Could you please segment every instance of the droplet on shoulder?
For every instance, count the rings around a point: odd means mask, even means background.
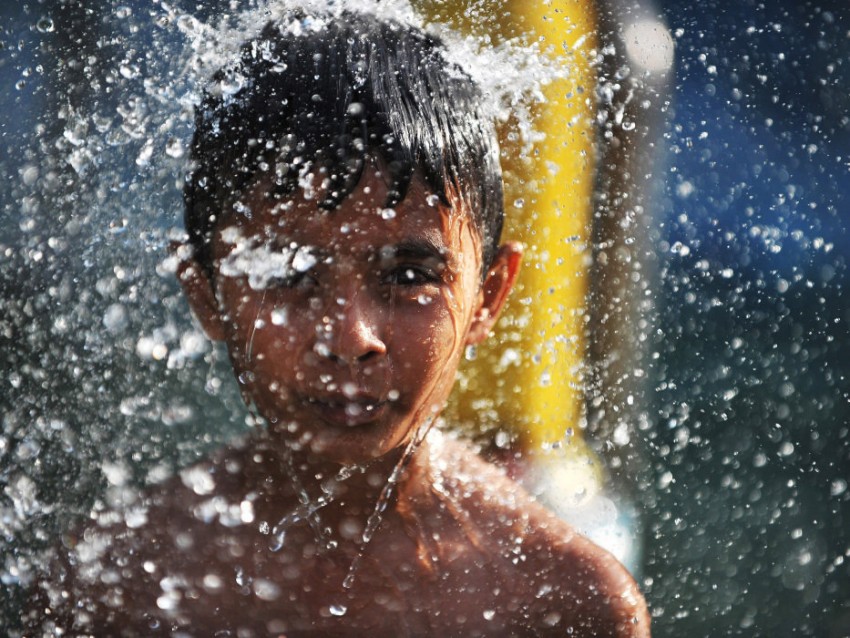
[[[551,612],[544,617],[543,622],[546,626],[552,627],[556,625],[560,622],[562,617],[560,612]],[[572,626],[566,630],[568,634],[572,634]]]
[[[280,587],[271,581],[264,579],[258,579],[253,584],[253,589],[256,596],[260,599],[266,601],[273,601],[280,597]]]
[[[344,616],[347,612],[347,608],[345,605],[337,604],[333,604],[328,607],[331,615],[338,617]]]

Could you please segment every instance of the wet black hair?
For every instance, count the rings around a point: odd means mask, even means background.
[[[294,191],[305,168],[321,172],[329,187],[322,191],[319,207],[333,210],[355,188],[369,157],[379,161],[389,180],[388,208],[403,200],[414,174],[422,175],[428,187],[447,205],[453,191],[469,209],[481,240],[483,269],[489,268],[498,246],[504,217],[503,190],[497,138],[493,123],[484,111],[481,90],[461,68],[445,59],[442,41],[411,26],[365,14],[346,12],[336,16],[292,12],[280,21],[267,24],[259,36],[243,45],[237,62],[216,72],[197,110],[191,152],[194,167],[184,188],[185,224],[196,259],[212,272],[211,240],[216,224],[237,211],[225,210],[225,203],[234,201],[263,174],[274,176],[275,195],[284,196]]]

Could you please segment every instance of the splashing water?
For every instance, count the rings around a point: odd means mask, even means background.
[[[286,449],[284,455],[284,461],[286,473],[297,496],[299,504],[295,509],[283,517],[272,529],[273,540],[269,547],[271,551],[278,552],[284,547],[287,532],[293,526],[306,521],[310,526],[316,539],[324,549],[333,549],[336,545],[336,541],[328,538],[319,518],[318,511],[333,502],[333,492],[322,486],[323,494],[313,501],[308,492],[300,480],[290,451]],[[344,480],[351,476],[351,470],[345,467],[346,473],[341,472],[337,475],[337,480]]]
[[[420,26],[445,40],[449,57],[481,84],[494,119],[513,117],[528,124],[519,130],[529,144],[535,136],[527,109],[542,98],[541,87],[568,71],[539,53],[538,45],[512,41],[493,48],[485,39],[463,38],[437,23],[425,24],[407,1],[332,1],[261,2],[253,9],[204,22],[172,3],[156,2],[151,11],[99,16],[107,29],[116,19],[129,30],[111,45],[90,54],[115,72],[107,77],[110,90],[58,107],[58,130],[39,133],[33,162],[28,160],[14,193],[23,245],[34,246],[14,258],[22,272],[35,272],[46,290],[21,305],[21,317],[43,314],[45,323],[34,325],[32,349],[48,351],[41,341],[60,340],[45,368],[56,368],[46,383],[20,365],[7,376],[19,405],[5,414],[0,450],[6,463],[12,525],[19,546],[36,546],[44,536],[44,517],[61,529],[75,515],[84,516],[96,496],[104,449],[110,458],[131,460],[136,474],[128,482],[156,484],[169,469],[188,466],[235,435],[243,419],[236,388],[229,388],[226,356],[222,364],[196,328],[189,327],[175,276],[182,252],[166,255],[169,242],[185,240],[175,217],[188,164],[194,111],[212,74],[234,60],[241,45],[270,20],[281,19],[293,8],[336,14],[344,9],[377,14]],[[264,291],[274,279],[308,271],[316,263],[310,247],[269,248],[238,243],[221,268],[229,276],[248,276],[251,287]],[[363,532],[363,546],[369,545],[405,466],[425,434],[416,434],[379,498]],[[332,497],[325,493],[311,503],[308,498],[275,525],[275,544],[283,546],[288,527],[306,521],[322,534],[316,520]],[[71,493],[80,504],[58,506],[48,498],[32,517],[30,493]],[[25,557],[3,568],[8,577],[26,581],[31,570]],[[247,80],[227,73],[218,88],[226,95],[235,95]],[[53,451],[44,471],[27,463],[42,447]],[[68,397],[68,387],[80,388],[74,406],[54,405],[55,397]],[[289,29],[321,29],[321,20],[290,21]],[[52,193],[60,181],[74,186],[66,200]],[[35,32],[48,35],[60,29],[46,17]],[[49,474],[61,466],[64,453],[72,462],[65,474]],[[39,211],[50,207],[63,211],[55,217]],[[103,324],[106,331],[74,328]],[[223,400],[210,407],[209,395],[219,395]],[[253,332],[245,350],[251,358]],[[40,490],[42,483],[63,489]],[[111,165],[132,169],[128,175]]]
[[[286,28],[295,33],[306,30],[319,31],[325,26],[323,20],[309,14],[338,16],[347,11],[371,14],[413,25],[441,38],[446,45],[447,57],[472,78],[482,89],[485,111],[495,121],[504,122],[513,117],[526,151],[544,135],[533,126],[531,108],[545,100],[542,89],[553,81],[569,77],[570,64],[558,59],[549,52],[544,55],[538,42],[527,42],[518,37],[495,46],[488,38],[463,36],[445,25],[435,22],[426,22],[407,0],[347,0],[332,2],[320,0],[272,0],[215,25],[205,24],[190,16],[177,14],[176,9],[168,9],[169,18],[176,22],[187,43],[188,50],[182,74],[191,86],[203,85],[214,71],[232,65],[243,42],[255,36],[269,20],[288,24]],[[225,94],[235,94],[245,80],[234,73],[226,76],[221,89]],[[294,19],[289,12],[300,9],[309,17]],[[579,37],[574,47],[580,47],[583,39]],[[197,103],[197,94],[193,92],[193,98]]]
[[[342,584],[345,589],[350,589],[353,585],[366,548],[371,541],[383,520],[383,515],[388,506],[394,490],[415,452],[423,442],[434,422],[434,417],[429,417],[420,425],[407,445],[401,457],[388,478],[370,515],[367,520],[367,524],[362,533],[360,546],[356,555]]]
[[[220,273],[228,277],[247,277],[251,289],[264,291],[279,280],[287,281],[298,275],[306,273],[318,263],[314,247],[294,244],[281,248],[274,248],[265,244],[259,244],[255,238],[245,238],[237,227],[228,227],[222,231],[221,235],[224,242],[233,246],[227,256],[221,260]]]

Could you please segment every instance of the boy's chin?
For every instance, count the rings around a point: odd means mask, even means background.
[[[400,447],[378,437],[369,435],[363,432],[299,432],[290,426],[280,423],[270,422],[268,434],[273,439],[299,456],[307,456],[320,463],[329,463],[345,466],[352,466],[369,464],[382,457],[389,455]]]
[[[318,460],[345,466],[362,466],[371,464],[381,459],[395,460],[403,448],[403,443],[395,443],[364,435],[354,437],[346,436],[338,436],[322,433],[311,440],[308,445],[310,454]]]

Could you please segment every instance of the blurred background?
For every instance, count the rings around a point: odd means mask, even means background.
[[[847,258],[850,248],[846,203],[850,190],[850,9],[841,1],[593,3],[591,65],[598,78],[592,94],[597,140],[588,250],[594,255],[588,283],[589,356],[583,431],[606,466],[612,490],[624,492],[636,518],[634,567],[652,610],[654,635],[850,636],[850,311]],[[165,249],[171,229],[179,228],[192,103],[203,68],[186,69],[186,43],[200,26],[243,6],[224,0],[187,3],[36,0],[0,5],[0,166],[6,178],[0,185],[0,583],[0,626],[13,626],[24,587],[62,531],[99,499],[120,504],[123,492],[189,462],[249,425],[227,366],[188,321],[188,309],[178,293]]]
[[[659,634],[847,636],[850,632],[850,535],[847,481],[850,476],[850,348],[847,256],[850,252],[848,229],[848,56],[850,11],[842,2],[745,2],[660,2],[658,8],[676,39],[676,72],[664,143],[668,158],[656,232],[660,271],[657,305],[655,416],[649,448],[656,480],[657,508],[648,527],[646,572]]]

